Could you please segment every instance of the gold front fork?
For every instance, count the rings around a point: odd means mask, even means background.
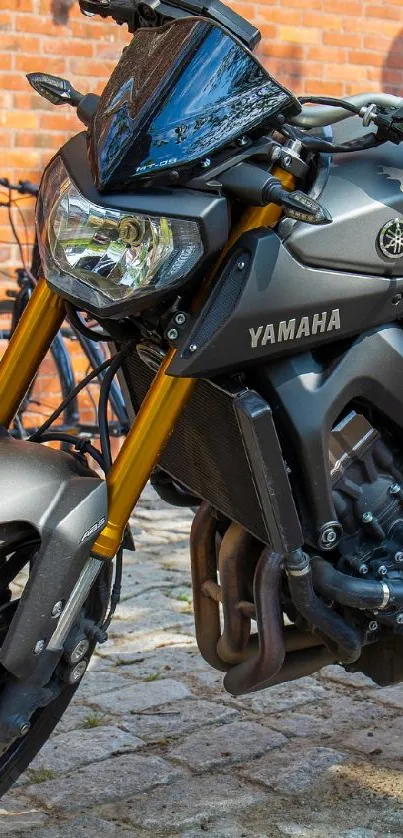
[[[194,379],[169,377],[166,372],[174,353],[170,351],[155,378],[115,461],[106,479],[108,494],[108,521],[93,545],[93,554],[106,559],[113,558],[121,542],[124,529],[146,483],[182,411],[190,397],[196,384]],[[0,423],[7,426],[11,421],[63,320],[64,314],[64,303],[47,286],[45,281],[41,278],[0,362]],[[215,269],[215,274],[225,255],[242,233],[260,227],[273,227],[280,218],[281,209],[273,204],[263,208],[247,210],[236,227]],[[293,189],[294,179],[290,174],[278,169],[274,172],[285,188]],[[211,277],[206,280],[207,286],[211,281]]]
[[[0,424],[7,427],[15,415],[36,373],[63,321],[65,312],[64,302],[53,292],[49,288],[45,280],[41,278],[38,283],[0,362]]]

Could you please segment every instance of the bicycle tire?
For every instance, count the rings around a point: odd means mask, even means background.
[[[58,380],[60,392],[64,399],[71,391],[75,385],[74,376],[68,352],[64,344],[62,336],[58,334],[52,343],[49,350],[55,366],[55,374]],[[74,400],[66,409],[63,414],[63,423],[68,427],[75,427],[79,421],[79,413],[77,400]],[[10,316],[12,322],[15,309],[15,300],[7,298],[0,301],[0,318],[5,315]],[[25,428],[23,418],[26,411],[22,406],[18,413],[18,418],[23,428],[27,430],[27,436],[36,429],[34,428]],[[5,330],[0,327],[0,340],[9,341],[12,333],[12,327],[10,323],[10,329]],[[40,367],[27,393],[29,404],[29,394],[32,392],[40,372]]]

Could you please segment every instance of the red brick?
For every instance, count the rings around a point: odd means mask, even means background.
[[[386,18],[390,18],[392,20],[398,20],[403,21],[403,12],[402,8],[390,7],[384,3],[385,4],[373,6],[371,5],[366,5],[366,14],[370,17],[374,17],[382,19]]]
[[[290,42],[294,42],[303,44],[312,43],[320,43],[321,39],[321,34],[319,29],[304,29],[303,27],[289,26],[279,26],[278,30],[278,34],[281,40]]]
[[[344,32],[329,32],[325,31],[323,34],[323,43],[330,46],[351,47],[356,47],[356,48],[361,46],[362,36],[350,35]]]
[[[313,95],[323,95],[330,96],[339,97],[343,95],[343,84],[326,80],[313,80],[309,85],[309,93]]]
[[[373,52],[365,51],[356,51],[354,50],[349,52],[349,60],[351,64],[358,64],[366,66],[382,66],[384,63],[384,56]]]
[[[18,72],[12,73],[2,72],[4,73],[0,73],[0,90],[24,90],[28,87],[28,83],[24,75]]]
[[[43,53],[58,56],[64,55],[66,51],[66,38],[58,38],[52,37],[50,38],[43,38],[42,43]],[[92,43],[90,40],[86,41],[76,39],[71,42],[71,54],[78,56],[92,57],[94,47],[97,51],[97,45]]]
[[[309,12],[304,12],[302,19],[302,25],[308,27],[317,27],[322,32],[329,30],[335,30],[339,32],[342,30],[342,20],[340,15],[332,15],[319,12]]]
[[[354,0],[349,0],[341,5],[340,0],[324,0],[324,7],[327,12],[333,12],[342,16],[349,15],[349,16],[360,17],[364,12],[366,3],[362,2],[354,2]]]
[[[43,59],[41,60],[40,56],[36,55],[29,56],[17,54],[15,57],[15,62],[16,69],[26,73],[40,71],[43,67]],[[63,74],[66,67],[66,61],[64,57],[50,57],[46,59],[46,72],[53,74]]]
[[[270,22],[292,25],[298,25],[302,20],[302,12],[298,10],[290,9],[285,6],[269,6],[262,14],[263,19]]]
[[[13,0],[13,11],[18,12],[32,12],[36,11],[35,6],[34,0]],[[5,10],[10,10],[10,4],[9,0],[0,0],[0,9]]]
[[[347,50],[335,47],[333,48],[322,46],[312,46],[307,49],[306,55],[308,59],[315,61],[330,61],[340,63],[344,63],[347,58]]]
[[[44,130],[56,130],[69,131],[73,132],[82,126],[74,112],[68,112],[65,110],[62,114],[58,111],[50,114],[44,113],[40,118],[40,127]]]
[[[16,30],[18,31],[30,33],[54,35],[60,35],[60,27],[54,24],[50,18],[39,18],[35,15],[16,15]]]
[[[12,57],[11,54],[7,53],[0,53],[0,70],[10,70],[11,68],[11,61]]]
[[[0,125],[8,127],[10,129],[21,129],[23,130],[38,127],[38,115],[29,112],[9,111],[0,113]]]
[[[4,11],[0,12],[0,31],[4,31],[8,30],[12,28],[12,18],[9,12],[2,12]]]

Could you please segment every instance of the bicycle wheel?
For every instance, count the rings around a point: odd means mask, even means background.
[[[42,363],[24,399],[14,420],[13,435],[25,438],[34,432],[53,411],[75,386],[74,376],[68,352],[61,335],[58,334]],[[0,303],[0,356],[4,354],[11,336],[15,301],[11,299],[2,299]],[[60,424],[69,429],[76,427],[79,421],[78,401],[74,400],[66,409],[60,420]]]

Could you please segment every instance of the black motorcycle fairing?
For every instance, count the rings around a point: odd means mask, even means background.
[[[334,506],[329,461],[329,439],[332,427],[343,410],[354,399],[364,400],[367,405],[375,407],[379,413],[394,423],[397,428],[403,429],[403,391],[398,385],[403,376],[403,330],[398,324],[385,326],[362,334],[334,365],[327,368],[316,361],[311,353],[306,353],[259,367],[250,378],[252,383],[273,407],[277,426],[288,439],[292,450],[292,457],[298,465],[308,502],[308,513],[305,528],[310,534],[311,541],[316,545],[323,529],[337,518]]]
[[[294,258],[276,233],[268,228],[247,232],[238,240],[222,269],[213,292],[182,341],[169,368],[169,374],[181,377],[206,377],[244,368],[320,346],[324,343],[355,335],[376,325],[396,320],[403,312],[403,278],[366,275],[306,266]],[[233,287],[239,284],[236,294]]]
[[[120,188],[138,180],[166,171],[168,184],[170,171],[196,165],[249,131],[272,124],[278,114],[291,114],[300,111],[299,101],[269,74],[254,56],[236,39],[218,25],[204,18],[185,17],[155,29],[140,29],[124,52],[102,95],[89,131],[89,151],[94,179],[100,191]]]
[[[388,143],[360,153],[343,155],[339,154],[330,159],[329,174],[320,194],[320,202],[324,204],[332,216],[333,221],[328,230],[319,227],[314,230],[308,225],[299,223],[295,224],[287,240],[287,247],[296,259],[308,265],[330,269],[380,275],[402,276],[403,270],[400,248],[397,249],[395,258],[386,258],[379,246],[379,235],[384,225],[394,219],[403,220],[403,147]]]

